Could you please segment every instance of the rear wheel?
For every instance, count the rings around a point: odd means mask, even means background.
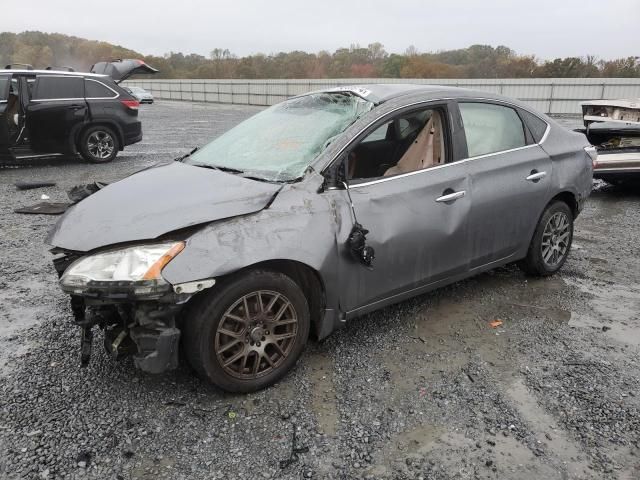
[[[310,327],[309,309],[305,296],[297,284],[284,274],[266,271],[253,271],[231,280],[220,289],[204,295],[185,316],[183,329],[184,337],[183,348],[189,362],[199,375],[221,388],[233,392],[250,392],[272,385],[286,374],[295,364],[301,353],[308,338]]]
[[[571,247],[573,234],[573,213],[567,204],[561,201],[555,201],[548,206],[540,219],[533,236],[526,258],[518,263],[519,267],[528,274],[543,276],[551,275],[558,271],[566,261]]]
[[[85,130],[81,136],[79,147],[80,152],[83,158],[89,162],[94,163],[107,163],[113,160],[116,156],[119,150],[119,145],[118,138],[113,130],[105,126],[93,126]]]

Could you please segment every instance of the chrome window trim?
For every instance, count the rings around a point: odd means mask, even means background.
[[[482,101],[491,102],[498,105],[503,104],[515,108],[520,108],[534,115],[547,125],[545,132],[539,143],[534,143],[520,147],[485,154],[472,157],[468,157],[454,162],[418,170],[384,178],[380,178],[371,181],[349,185],[349,189],[372,185],[421,173],[428,172],[445,167],[456,165],[470,161],[487,157],[516,151],[542,145],[549,135],[551,128],[550,124],[533,112],[518,105],[504,100],[479,97],[457,98],[445,97],[443,98],[426,100],[401,106],[390,111],[385,116],[392,114],[405,108],[430,103],[434,103],[452,100],[462,104],[466,100]],[[353,137],[351,141],[341,148],[321,171],[321,174],[334,163],[344,152],[349,147],[354,143],[356,138],[360,136],[363,132],[379,121],[381,116],[364,127]],[[332,187],[327,190],[333,190],[339,188]],[[524,121],[520,119],[523,124],[524,127]]]
[[[547,126],[545,132],[537,145],[542,145],[546,140],[549,134],[551,129],[550,124],[549,125],[546,121],[545,123]],[[541,119],[539,119],[543,121],[545,120]],[[533,113],[531,112],[530,112],[528,113]]]
[[[86,99],[83,97],[79,97],[77,98],[63,98],[43,99],[32,99],[29,101],[34,102],[42,102],[63,101],[83,101]]]
[[[114,93],[115,95],[111,97],[86,97],[86,100],[94,100],[109,99],[114,100],[112,99],[117,99],[120,95],[119,93],[107,85],[97,80],[93,79],[85,78],[85,82],[89,81],[97,83],[103,86]],[[86,88],[85,91],[86,93]]]
[[[350,190],[356,188],[363,186],[367,186],[379,183],[406,177],[413,175],[429,172],[446,167],[449,167],[462,164],[471,161],[496,155],[503,154],[526,149],[540,145],[536,144],[531,144],[524,146],[515,148],[472,157],[468,157],[455,162],[435,166],[401,174],[398,175],[380,178],[371,181],[349,185]]]

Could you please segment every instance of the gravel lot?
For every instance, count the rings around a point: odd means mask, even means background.
[[[640,479],[640,191],[598,184],[577,223],[572,253],[561,274],[545,280],[529,279],[513,267],[500,269],[358,319],[323,342],[311,342],[295,371],[273,388],[251,395],[227,395],[195,379],[187,366],[163,376],[150,376],[135,370],[130,360],[116,363],[103,354],[98,337],[90,366],[79,369],[79,329],[74,327],[66,296],[58,290],[50,255],[42,241],[57,217],[13,214],[13,208],[38,202],[42,193],[65,202],[68,187],[97,180],[113,181],[157,161],[174,158],[256,112],[260,108],[163,102],[142,109],[145,141],[129,148],[110,165],[88,165],[76,160],[40,162],[28,166],[0,169],[0,236],[4,254],[0,262],[0,478],[182,479],[335,478],[454,479]],[[53,180],[58,186],[22,192],[12,185],[18,180]],[[487,324],[498,318],[504,323],[495,330]]]

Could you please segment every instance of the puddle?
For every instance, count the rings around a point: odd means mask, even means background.
[[[338,413],[335,395],[335,390],[333,380],[333,373],[334,361],[332,357],[321,352],[315,352],[307,357],[306,362],[310,369],[310,373],[309,377],[312,383],[312,390],[311,407],[315,415],[320,430],[326,434],[331,436],[335,436],[338,420]]]
[[[551,457],[556,457],[561,464],[557,466],[564,468],[570,478],[582,478],[589,475],[588,463],[586,456],[558,425],[553,418],[543,408],[539,406],[536,400],[530,393],[522,379],[518,379],[506,389],[507,394],[518,410],[521,416],[527,423],[539,441],[546,445],[546,450]]]
[[[431,451],[444,433],[444,428],[428,425],[423,425],[411,430],[398,434],[389,441],[377,456],[377,461],[375,465],[368,469],[367,473],[377,477],[391,475],[391,466],[394,461],[403,461],[408,457],[424,457]]]
[[[465,479],[477,479],[564,480],[568,477],[553,466],[546,464],[513,436],[506,437],[500,436],[490,437],[496,444],[491,446],[483,439],[471,439],[458,432],[446,431],[442,428],[430,425],[424,425],[399,434],[390,440],[383,450],[376,455],[376,464],[366,471],[363,476],[371,475],[375,478],[405,478],[394,471],[404,467],[409,459],[421,460],[428,459],[435,465],[436,471],[455,472],[454,478]],[[493,468],[486,467],[487,459],[492,462]]]
[[[592,297],[588,302],[588,307],[581,311],[572,312],[568,325],[600,331],[604,335],[619,342],[636,346],[640,345],[640,295],[640,286],[633,284],[624,285],[619,282],[613,287],[595,285],[591,282],[573,278],[567,280],[573,285]]]

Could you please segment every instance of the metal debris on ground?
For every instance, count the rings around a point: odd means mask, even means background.
[[[19,182],[15,182],[14,184],[18,190],[27,190],[39,188],[55,186],[57,184],[54,182],[37,181],[35,182],[21,181]]]
[[[63,202],[40,202],[30,206],[21,207],[13,210],[15,213],[28,214],[36,214],[55,215],[59,215],[65,212],[71,204]]]

